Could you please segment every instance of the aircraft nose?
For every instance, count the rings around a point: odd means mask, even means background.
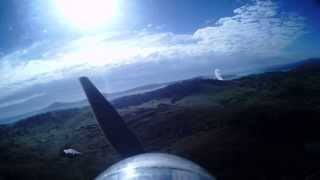
[[[95,180],[138,180],[165,180],[163,179],[170,180],[214,180],[216,179],[199,166],[194,163],[190,161],[173,155],[158,153],[145,153],[147,154],[142,154],[131,157],[119,162],[108,169],[99,175]]]

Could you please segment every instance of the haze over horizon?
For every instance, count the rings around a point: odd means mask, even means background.
[[[209,74],[215,68],[227,73],[245,72],[249,73],[255,69],[274,64],[281,64],[313,57],[320,57],[320,23],[316,20],[320,19],[320,6],[313,0],[303,2],[284,0],[277,1],[265,0],[237,0],[217,1],[205,0],[201,1],[165,0],[160,1],[154,0],[141,1],[137,0],[109,0],[111,4],[104,4],[113,10],[113,14],[109,14],[110,18],[98,19],[99,15],[91,17],[98,20],[88,28],[84,25],[90,21],[92,10],[99,5],[100,0],[95,0],[89,7],[79,4],[79,11],[85,11],[88,16],[85,23],[67,14],[71,4],[59,4],[60,0],[50,0],[45,2],[40,0],[5,0],[0,3],[0,32],[1,36],[0,47],[0,109],[24,102],[32,102],[32,109],[36,109],[58,101],[71,101],[80,99],[84,96],[77,80],[78,76],[89,76],[105,92],[115,92],[147,84],[171,81]],[[65,2],[75,3],[69,0]]]

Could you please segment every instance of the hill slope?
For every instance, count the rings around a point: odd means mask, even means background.
[[[116,99],[113,103],[127,122],[129,127],[141,140],[147,151],[157,151],[171,153],[186,157],[197,162],[221,179],[298,179],[316,179],[320,163],[319,152],[313,148],[319,144],[320,138],[318,118],[320,114],[320,66],[304,64],[290,71],[284,72],[273,72],[250,76],[230,81],[221,81],[198,79],[187,80],[150,92]],[[0,179],[92,179],[100,172],[120,158],[102,135],[88,107],[78,109],[58,111],[32,117],[12,125],[0,126]],[[62,155],[62,149],[73,148],[84,154],[76,158],[69,158]]]

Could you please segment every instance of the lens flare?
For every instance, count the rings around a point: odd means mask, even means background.
[[[62,20],[71,25],[77,28],[84,30],[90,30],[100,28],[105,26],[111,23],[115,18],[118,12],[118,0],[54,0],[54,6],[58,15]]]

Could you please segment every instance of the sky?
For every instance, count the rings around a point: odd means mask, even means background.
[[[81,76],[89,76],[104,92],[114,92],[146,84],[164,82],[189,78],[196,76],[210,74],[212,68],[220,69],[220,73],[235,72],[240,69],[248,71],[258,67],[273,64],[278,64],[320,56],[320,3],[316,0],[273,0],[143,0],[105,0],[110,4],[101,4],[101,0],[91,0],[89,5],[87,0],[1,0],[0,6],[0,110],[22,102],[29,102],[35,99],[40,102],[40,98],[46,99],[46,103],[38,103],[37,107],[47,105],[55,101],[70,101],[83,98],[77,78]]]

